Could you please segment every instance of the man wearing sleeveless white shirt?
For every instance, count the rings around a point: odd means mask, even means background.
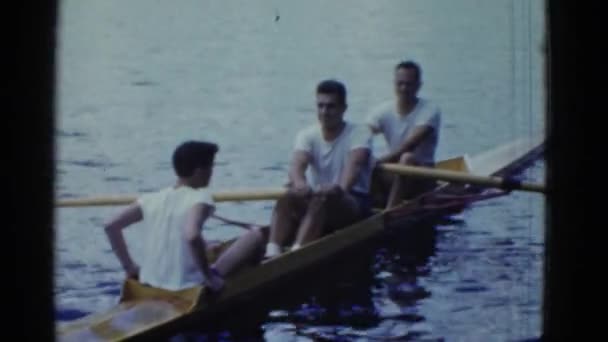
[[[215,144],[204,142],[188,141],[177,147],[173,155],[173,166],[178,178],[174,186],[167,187],[157,192],[143,195],[132,204],[109,221],[104,227],[113,250],[128,276],[151,286],[174,291],[203,284],[216,291],[222,288],[225,276],[229,275],[245,264],[260,258],[265,239],[260,231],[253,229],[239,238],[210,265],[207,259],[208,245],[203,238],[201,230],[207,218],[213,214],[215,207],[212,197],[206,188],[210,181],[215,153],[219,150]],[[121,230],[142,220],[145,225],[144,250],[142,269],[132,260]]]
[[[317,117],[319,123],[302,130],[296,136],[292,159],[289,171],[289,191],[284,197],[278,200],[273,213],[269,242],[266,249],[266,257],[276,256],[287,243],[293,240],[292,249],[296,249],[335,229],[342,228],[367,215],[370,209],[369,192],[372,166],[370,158],[372,136],[367,127],[346,121],[343,116],[347,108],[346,97],[346,90],[343,84],[333,79],[320,82],[316,89]],[[310,166],[311,182],[306,179],[306,172]]]
[[[390,101],[382,104],[373,110],[367,118],[367,123],[374,134],[382,133],[390,150],[387,154],[378,158],[377,163],[399,163],[409,165],[433,167],[435,163],[435,153],[439,139],[441,119],[441,112],[438,106],[429,100],[416,96],[420,88],[422,74],[419,65],[412,61],[400,62],[395,68],[394,81],[396,101]],[[390,187],[387,202],[387,209],[397,205],[402,199],[412,197],[434,186],[434,182],[420,179],[409,179],[405,177],[397,177],[382,173],[381,182]]]

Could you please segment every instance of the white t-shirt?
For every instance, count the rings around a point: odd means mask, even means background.
[[[188,243],[184,237],[184,230],[189,210],[198,203],[205,203],[214,207],[213,199],[207,189],[197,189],[184,186],[176,188],[170,187],[155,193],[142,195],[137,201],[143,211],[144,237],[143,259],[140,265],[140,281],[156,287],[172,290],[178,290],[193,286],[200,285],[204,279],[193,258],[189,248]]]
[[[346,122],[344,129],[338,137],[331,142],[324,141],[321,129],[318,124],[305,128],[296,135],[294,150],[308,152],[311,156],[311,170],[312,186],[317,187],[324,184],[339,184],[340,178],[347,165],[349,155],[352,150],[359,148],[369,149],[371,154],[372,148],[372,136],[368,128],[362,125]],[[362,169],[360,175],[353,185],[352,190],[364,193],[369,193],[370,181],[372,165],[371,156],[368,162]]]
[[[416,126],[423,125],[427,125],[433,128],[432,133],[426,137],[414,151],[415,156],[420,162],[431,164],[435,163],[435,152],[438,144],[441,119],[441,112],[438,106],[426,99],[420,98],[414,110],[405,116],[399,115],[396,111],[396,104],[394,100],[385,102],[378,106],[371,112],[367,118],[366,123],[374,128],[379,130],[384,136],[390,152],[397,150],[401,145],[411,134]]]

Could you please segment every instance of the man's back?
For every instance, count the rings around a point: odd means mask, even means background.
[[[140,281],[154,286],[172,290],[177,290],[200,284],[204,280],[194,261],[184,236],[184,228],[186,223],[188,211],[197,203],[213,204],[212,196],[204,189],[195,189],[185,186],[166,188],[156,193],[144,195],[137,200],[142,210],[145,235],[143,257],[140,274]]]

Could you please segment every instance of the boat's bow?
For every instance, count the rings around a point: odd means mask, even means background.
[[[185,315],[194,309],[199,298],[204,292],[204,287],[195,287],[179,291],[170,291],[146,286],[134,280],[128,279],[123,284],[121,299],[119,304],[108,312],[101,314],[88,316],[80,320],[59,326],[58,331],[58,341],[111,341],[124,339],[157,326],[165,325]]]

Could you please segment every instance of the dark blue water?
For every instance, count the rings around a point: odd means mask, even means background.
[[[407,1],[317,0],[304,2],[200,1],[161,2],[144,0],[91,2],[72,0],[62,2],[58,78],[58,198],[152,191],[174,182],[169,157],[175,145],[186,138],[209,139],[220,143],[219,164],[213,178],[213,189],[276,187],[284,182],[290,148],[296,131],[314,120],[314,87],[321,78],[336,77],[344,81],[349,89],[349,119],[361,122],[372,105],[391,96],[391,69],[402,58],[414,58],[422,64],[424,84],[420,94],[434,99],[444,111],[443,128],[438,154],[440,158],[479,152],[519,137],[541,135],[545,126],[542,52],[542,2],[464,0],[456,2],[416,0]],[[337,338],[355,339],[396,337],[415,340],[443,338],[448,341],[516,341],[540,335],[542,275],[544,243],[544,203],[541,195],[518,192],[475,205],[451,222],[438,222],[424,234],[385,237],[367,247],[357,258],[346,258],[345,272],[330,272],[321,279],[310,279],[305,291],[285,289],[276,304],[269,300],[243,324],[244,336],[262,336],[269,340]],[[56,289],[57,319],[62,321],[110,308],[117,299],[122,273],[100,227],[105,219],[119,208],[61,208],[56,214]],[[220,214],[262,224],[268,222],[272,202],[220,203]],[[224,240],[241,233],[240,229],[211,222],[206,232],[208,238]],[[532,181],[544,180],[544,163],[540,161],[522,174]],[[138,258],[137,237],[146,231],[137,225],[126,232]],[[239,334],[228,322],[223,334]],[[378,139],[376,149],[383,150],[383,140]]]

